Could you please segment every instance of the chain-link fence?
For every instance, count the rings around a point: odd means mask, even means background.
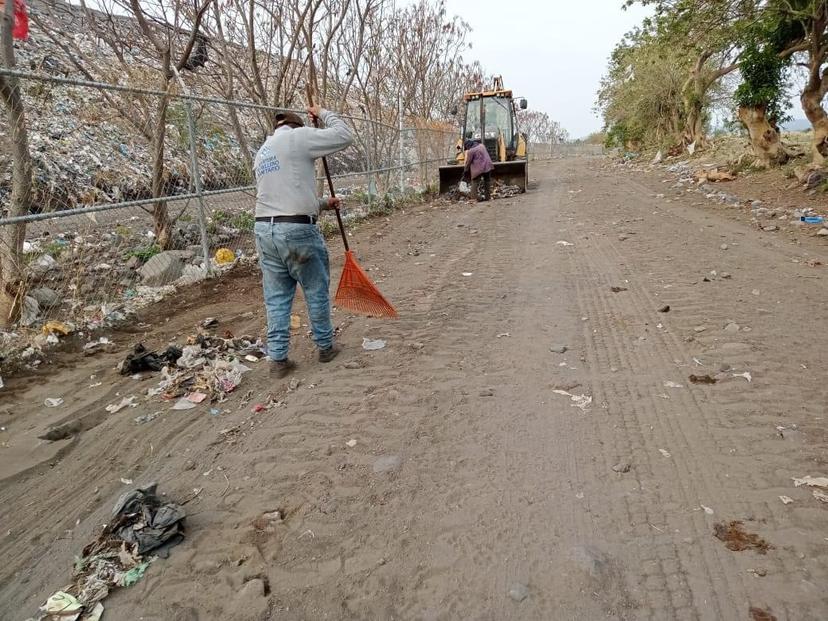
[[[29,115],[27,126],[33,170],[31,213],[10,216],[12,157],[8,148],[0,158],[0,234],[8,227],[22,228],[23,248],[1,247],[3,260],[17,261],[24,292],[20,325],[36,328],[52,319],[86,326],[119,321],[133,309],[170,293],[169,285],[186,285],[223,272],[256,256],[253,235],[255,191],[252,163],[256,151],[271,131],[274,115],[283,110],[244,102],[131,88],[67,78],[1,70],[19,81]],[[353,146],[328,158],[337,191],[344,198],[346,222],[392,207],[407,196],[436,187],[438,166],[454,156],[457,132],[411,118],[395,125],[343,114],[355,134]],[[0,127],[0,141],[10,144],[14,137]],[[18,239],[14,234],[1,236],[5,240]]]
[[[604,154],[604,146],[599,144],[575,143],[531,143],[529,150],[529,159],[532,161],[538,161],[571,157],[577,157],[600,156]]]

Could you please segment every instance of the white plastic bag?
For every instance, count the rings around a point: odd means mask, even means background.
[[[467,195],[471,193],[471,189],[470,184],[464,181],[461,181],[458,186],[458,191],[462,194],[463,194]]]

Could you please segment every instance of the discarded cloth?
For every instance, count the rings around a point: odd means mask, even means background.
[[[121,365],[120,373],[123,375],[131,375],[145,371],[159,371],[168,364],[175,363],[182,355],[182,350],[174,346],[170,346],[160,355],[155,352],[149,351],[140,343],[134,347],[133,352],[127,356]]]
[[[121,496],[113,511],[113,521],[103,530],[102,537],[113,535],[120,540],[138,544],[137,554],[142,555],[166,544],[175,544],[183,539],[183,521],[186,515],[182,507],[176,504],[165,502],[156,495],[157,482],[150,485],[127,492]]]

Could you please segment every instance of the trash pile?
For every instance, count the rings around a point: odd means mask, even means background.
[[[161,353],[149,351],[139,343],[120,365],[120,374],[131,375],[147,371],[161,372],[162,379],[157,386],[147,391],[147,398],[160,397],[163,401],[174,402],[172,410],[191,409],[204,402],[212,403],[221,402],[241,384],[243,375],[252,370],[240,360],[255,363],[266,356],[261,341],[245,336],[237,338],[227,332],[224,338],[201,333],[190,337],[184,347],[171,346]]]
[[[149,142],[135,127],[137,121],[151,122],[155,106],[140,106],[132,94],[108,93],[114,104],[95,89],[37,81],[21,80],[29,127],[29,143],[34,167],[33,182],[34,201],[44,212],[77,207],[94,203],[104,203],[152,197],[150,184],[152,160]],[[207,107],[199,112],[199,148],[205,155],[200,164],[205,190],[250,183],[250,173],[239,163],[244,161],[242,150],[224,113]],[[166,189],[169,194],[186,193],[190,188],[187,122],[182,103],[174,100],[167,113],[167,132],[165,141]],[[40,71],[78,79],[84,79],[65,52],[33,22],[29,39],[17,44],[18,63],[24,67],[40,67]],[[95,58],[99,66],[117,66],[119,62],[105,45],[99,45],[93,33],[80,28],[71,29],[73,42],[85,58]],[[39,11],[40,17],[55,32],[66,32],[65,16]],[[144,58],[137,49],[125,52],[137,66],[155,66],[152,58]],[[256,135],[254,115],[238,115],[249,136]],[[10,189],[10,179],[0,178],[0,203],[4,203]],[[0,167],[10,170],[10,162],[0,153]],[[204,86],[192,81],[191,90],[200,92]],[[154,84],[149,81],[135,86],[153,88]],[[107,79],[122,81],[123,75]],[[6,132],[0,128],[0,140]]]
[[[99,621],[104,611],[102,602],[114,588],[132,586],[142,578],[150,564],[169,555],[169,549],[183,540],[185,512],[180,505],[163,500],[156,492],[157,482],[143,487],[139,487],[122,495],[114,506],[111,519],[96,539],[85,547],[80,558],[76,558],[71,584],[53,594],[40,608],[37,616],[31,617],[26,621]]]
[[[53,273],[48,281],[41,278],[29,289],[29,295],[24,298],[22,319],[16,331],[0,332],[0,359],[31,369],[37,368],[44,360],[46,351],[68,336],[86,338],[88,333],[115,328],[135,319],[140,310],[174,295],[180,288],[208,278],[206,270],[192,258],[196,253],[184,251],[171,251],[155,255],[153,259],[160,257],[158,261],[147,261],[132,277],[128,277],[116,284],[101,271],[100,276],[87,273],[82,293],[75,284],[67,284],[68,275]],[[211,262],[212,275],[220,275],[239,266],[251,265],[257,260],[255,256],[220,248]],[[85,343],[83,353],[88,356],[111,350],[113,345],[105,336]],[[140,277],[147,282],[164,282],[164,278],[172,278],[172,284],[141,285],[133,281]],[[105,296],[103,301],[93,302],[88,296]],[[46,320],[49,315],[61,317],[61,321]],[[41,321],[45,321],[39,331],[34,329]],[[56,288],[65,291],[64,295],[57,293]],[[49,300],[48,306],[40,303],[45,299]],[[47,257],[54,261],[50,255],[42,255],[41,259]]]

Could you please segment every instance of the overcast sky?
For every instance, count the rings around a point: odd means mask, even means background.
[[[473,29],[471,37],[473,48],[467,56],[480,60],[487,72],[503,75],[505,87],[528,99],[530,108],[547,112],[551,118],[560,122],[573,138],[582,137],[601,128],[601,122],[593,113],[596,92],[609,55],[622,36],[640,22],[647,13],[639,7],[622,11],[623,0],[447,0],[448,12],[462,17]]]

